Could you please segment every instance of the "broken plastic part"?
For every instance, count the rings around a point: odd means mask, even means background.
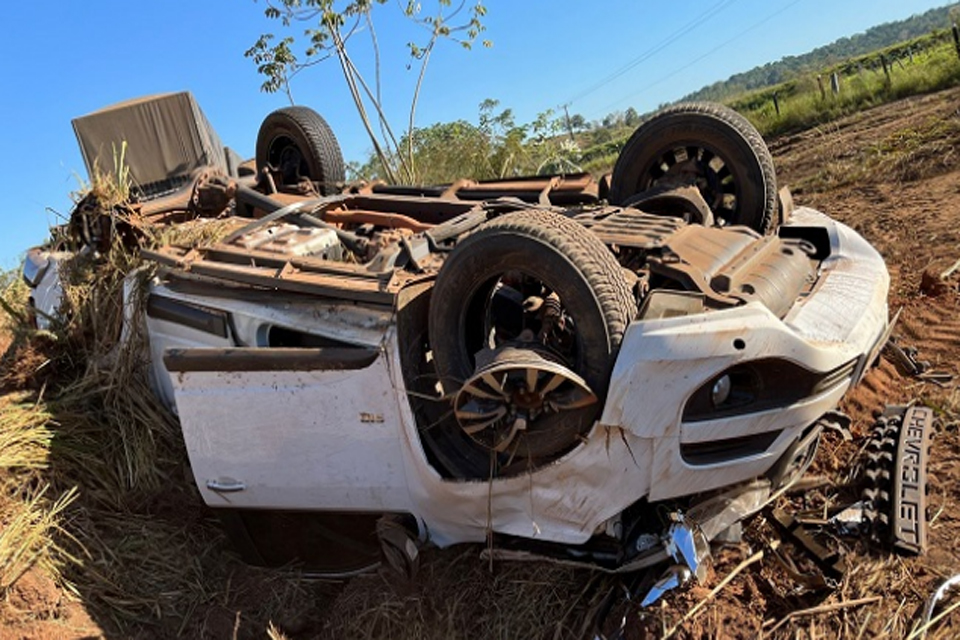
[[[669,567],[662,578],[653,586],[642,602],[642,607],[654,603],[665,593],[683,584],[693,575],[699,582],[705,578],[706,568],[705,560],[710,556],[709,543],[698,526],[686,519],[680,512],[671,515],[673,522],[663,540],[666,551],[678,564]]]
[[[683,584],[690,578],[691,574],[690,569],[684,566],[678,565],[671,565],[658,582],[654,584],[641,603],[641,607],[646,607],[651,605],[658,601],[665,593],[678,587]]]
[[[768,502],[771,494],[770,482],[764,479],[737,486],[717,494],[691,507],[685,516],[687,520],[696,524],[706,540],[712,541],[722,532],[736,523],[757,512]]]
[[[829,523],[836,528],[836,531],[841,535],[858,535],[862,533],[866,524],[866,513],[867,505],[865,501],[859,501],[850,505],[829,519]]]

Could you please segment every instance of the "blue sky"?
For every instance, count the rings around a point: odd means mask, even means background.
[[[27,247],[44,241],[48,226],[59,221],[51,210],[67,216],[71,206],[69,195],[86,175],[70,123],[70,119],[133,96],[186,89],[192,91],[225,144],[250,158],[261,119],[272,110],[288,104],[285,95],[261,93],[255,66],[242,55],[261,33],[279,30],[263,16],[264,3],[251,0],[54,0],[42,3],[13,2],[4,7],[5,27],[0,49],[5,90],[0,97],[0,185],[3,195],[0,268],[12,268]],[[569,109],[591,120],[632,106],[642,113],[732,74],[789,55],[795,55],[873,26],[946,4],[941,0],[619,0],[604,2],[559,0],[487,0],[486,36],[494,47],[467,52],[449,42],[434,54],[416,116],[418,125],[461,118],[475,121],[479,102],[489,97],[514,110],[520,121],[528,121],[541,111],[575,99]],[[297,102],[317,109],[332,125],[348,160],[363,160],[370,148],[335,64],[321,64],[296,77],[292,91]],[[416,73],[407,69],[406,42],[417,36],[392,3],[378,8],[375,18],[382,53],[385,101],[392,119],[403,123]],[[370,69],[368,46],[354,52],[361,69]],[[424,8],[435,6],[432,0],[421,0]],[[621,72],[613,81],[599,82]]]

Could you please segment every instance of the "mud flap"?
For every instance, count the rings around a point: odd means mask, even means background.
[[[935,423],[933,409],[920,406],[888,406],[877,420],[866,450],[864,499],[867,505],[866,518],[877,541],[891,544],[895,550],[907,554],[923,554],[926,548],[926,481],[928,454]]]

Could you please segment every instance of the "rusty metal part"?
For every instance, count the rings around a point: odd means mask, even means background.
[[[203,167],[193,172],[177,191],[142,202],[116,204],[109,210],[105,210],[95,194],[89,194],[79,202],[71,213],[69,232],[74,241],[83,246],[89,246],[101,252],[107,252],[116,236],[127,246],[138,246],[144,229],[152,226],[177,223],[192,219],[198,215],[211,216],[219,215],[226,210],[232,197],[231,182],[221,171],[208,167]]]
[[[403,196],[454,201],[475,201],[511,197],[527,203],[551,205],[595,204],[599,202],[598,185],[589,173],[579,173],[560,176],[535,176],[484,181],[460,180],[449,185],[426,187],[395,186],[378,183],[353,188],[353,192],[360,194],[371,194],[385,196]]]
[[[563,309],[559,297],[554,291],[544,299],[540,299],[540,304],[538,308],[541,316],[541,328],[538,334],[538,341],[544,343],[549,335],[555,327],[563,328]]]
[[[268,195],[247,186],[237,185],[235,192],[235,197],[238,205],[245,205],[255,211],[260,211],[262,215],[266,215],[271,221],[277,217],[269,215],[280,210],[287,209],[293,205],[305,206],[310,200],[277,193]],[[333,197],[330,201],[339,201]]]
[[[448,186],[442,191],[439,197],[445,199],[456,199],[456,193],[462,188],[467,187],[475,183],[474,181],[467,179],[459,179]]]
[[[436,226],[423,234],[433,249],[437,250],[440,244],[453,239],[475,228],[488,220],[487,212],[478,207]]]
[[[206,217],[214,217],[223,214],[227,209],[236,195],[237,184],[224,174],[218,171],[205,171],[199,177],[194,184],[190,198],[190,208],[199,215]]]
[[[814,279],[816,272],[816,263],[810,258],[816,250],[804,240],[791,240],[770,236],[762,239],[743,251],[735,260],[727,264],[709,283],[714,290],[744,302],[759,301],[775,315],[781,317],[791,309],[803,287]]]
[[[168,246],[155,251],[142,250],[141,255],[146,259],[193,274],[265,288],[375,304],[392,305],[399,285],[393,271],[378,273],[361,266],[308,257],[292,257],[243,249],[221,244],[210,247],[195,248]]]
[[[793,581],[800,585],[808,591],[819,591],[833,588],[835,583],[832,579],[828,579],[823,573],[819,573],[814,571],[806,572],[801,571],[791,557],[783,553],[778,541],[773,541],[773,544],[768,545],[768,550],[770,554],[778,563]]]
[[[926,473],[929,448],[934,426],[934,416],[931,408],[919,406],[888,406],[877,420],[866,451],[864,499],[869,502],[867,519],[875,539],[892,544],[897,551],[909,554],[922,554],[926,547]]]
[[[416,232],[423,232],[431,229],[436,225],[419,221],[404,215],[362,210],[336,209],[330,209],[319,214],[319,218],[325,222],[336,224],[354,224],[358,225],[369,224],[380,227],[407,229]]]
[[[675,234],[687,225],[682,219],[654,215],[635,209],[628,208],[620,210],[613,209],[614,213],[603,218],[598,222],[592,223],[588,220],[583,223],[607,245],[636,248],[650,250],[662,247],[667,240],[673,238]]]
[[[883,353],[888,356],[903,374],[915,377],[925,372],[930,368],[930,364],[925,361],[921,361],[917,359],[918,351],[913,347],[902,347],[894,340],[889,340],[884,346]]]
[[[333,230],[342,244],[353,253],[366,259],[369,243],[366,239],[322,221],[303,211],[318,211],[327,206],[332,206],[347,200],[348,196],[330,196],[312,199],[297,198],[285,206],[281,206],[284,200],[277,194],[267,196],[249,187],[238,185],[236,191],[237,201],[246,203],[268,213],[264,216],[236,231],[226,238],[225,242],[229,243],[244,235],[275,221],[296,215],[297,219],[304,225]]]
[[[947,372],[940,372],[930,371],[930,362],[918,360],[918,352],[915,347],[905,346],[900,346],[894,338],[884,342],[882,353],[890,358],[901,374],[910,376],[926,382],[931,382],[940,386],[948,386],[954,379],[954,375]]]
[[[503,197],[515,197],[525,202],[555,205],[590,204],[598,202],[598,191],[597,184],[589,173],[581,173],[562,176],[537,176],[504,180],[481,181],[464,184],[454,191],[454,197],[461,200],[485,200]]]
[[[733,229],[706,228],[697,226],[686,226],[667,239],[662,262],[669,263],[675,260],[681,260],[695,268],[702,276],[702,284],[709,286],[710,281],[726,266],[732,263],[747,250],[754,246],[760,235],[744,227]]]
[[[439,225],[477,208],[478,204],[456,200],[444,200],[437,198],[411,196],[400,198],[389,196],[375,194],[354,196],[345,200],[342,208],[349,210],[367,211],[406,216],[421,223]]]
[[[695,185],[659,187],[644,191],[630,198],[625,202],[624,206],[639,209],[649,213],[681,218],[688,222],[705,226],[714,226],[714,217],[712,211],[699,190]]]
[[[651,272],[679,282],[688,290],[702,292],[711,306],[720,307],[758,301],[780,317],[791,308],[805,286],[812,282],[816,272],[816,262],[810,257],[814,249],[802,240],[764,237],[745,227],[722,229],[691,225],[682,228],[665,240],[661,255],[648,257],[648,262]]]
[[[805,529],[802,523],[792,515],[781,509],[774,508],[767,511],[767,515],[778,527],[782,532],[788,536],[809,554],[811,558],[824,573],[827,579],[839,582],[842,578],[847,569],[845,559],[839,552],[829,550],[817,541],[810,532]]]
[[[187,182],[182,187],[167,195],[142,202],[137,205],[140,215],[155,222],[168,222],[165,220],[156,220],[168,214],[179,212],[205,216],[218,216],[226,210],[235,193],[235,183],[221,171],[212,167],[203,167],[194,171]]]
[[[192,197],[192,189],[185,189],[177,192],[141,203],[137,205],[140,215],[145,218],[151,219],[155,219],[167,214],[178,211],[185,212],[190,209]]]

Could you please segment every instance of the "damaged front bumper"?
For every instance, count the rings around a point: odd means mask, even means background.
[[[875,357],[887,327],[887,294],[889,279],[882,257],[853,230],[810,209],[798,209],[783,230],[822,236],[821,250],[828,250],[818,281],[782,321],[757,303],[709,313],[634,322],[628,329],[615,368],[601,423],[623,429],[652,447],[648,483],[651,502],[690,494],[693,487],[703,492],[750,480],[765,473],[818,418],[836,407],[844,393],[858,381]],[[713,403],[709,397],[721,383],[733,387],[733,401]]]

